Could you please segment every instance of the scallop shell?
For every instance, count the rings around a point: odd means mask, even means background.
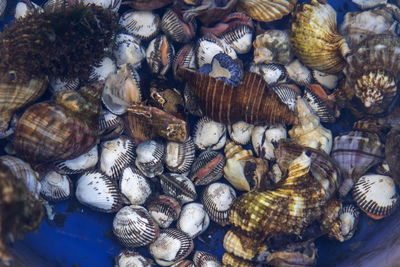
[[[226,127],[224,124],[214,121],[208,117],[204,117],[196,123],[193,136],[193,140],[196,147],[201,150],[204,150],[209,148],[213,150],[217,150],[221,148],[225,145],[226,139]]]
[[[334,73],[342,71],[345,66],[345,58],[350,51],[344,38],[337,32],[336,17],[336,11],[328,4],[325,1],[311,0],[311,2],[298,5],[294,13],[294,20],[291,26],[290,36],[295,54],[303,63],[311,68],[328,73]]]
[[[55,166],[60,173],[69,174],[74,174],[83,172],[92,168],[96,166],[97,163],[99,158],[98,153],[98,149],[97,145],[96,145],[87,152],[73,159],[68,160],[60,162],[55,164]]]
[[[262,255],[266,253],[268,249],[265,244],[261,244],[256,240],[252,239],[248,237],[242,232],[236,229],[231,229],[226,232],[224,237],[223,244],[225,251],[238,257],[242,259],[253,261],[257,259],[259,260]]]
[[[142,175],[140,171],[135,168],[131,166],[127,166],[129,167],[124,168],[121,175],[119,182],[120,190],[123,196],[127,198],[129,204],[136,205],[140,205],[144,204],[149,197],[151,195],[152,191],[150,183],[145,176]]]
[[[132,250],[124,249],[117,256],[115,260],[115,266],[113,267],[126,267],[130,266],[139,267],[149,267],[153,266],[152,261],[152,260],[146,258],[141,255],[137,252]]]
[[[234,61],[237,57],[235,50],[223,40],[209,33],[208,35],[201,37],[197,42],[195,50],[197,66],[200,68],[205,64],[211,64],[212,60],[214,56],[220,53],[228,54]]]
[[[124,246],[130,248],[135,247],[139,247],[147,245],[153,243],[159,236],[159,228],[157,223],[153,220],[151,216],[148,212],[144,207],[134,205],[126,206],[121,208],[115,216],[113,221],[113,225],[112,229],[114,234],[120,243]]]
[[[67,199],[71,196],[72,192],[72,183],[70,179],[67,175],[62,175],[54,171],[50,171],[45,175],[40,182],[41,184],[41,188],[40,193],[43,198],[50,201],[59,201]]]
[[[342,235],[344,240],[348,240],[353,237],[357,227],[359,215],[359,211],[355,206],[351,204],[348,204],[343,206],[339,214],[339,217],[341,221],[341,227]]]
[[[130,64],[134,68],[138,68],[141,64],[141,63],[145,58],[145,49],[141,46],[139,38],[128,34],[119,34],[116,39],[116,48],[112,51],[116,59],[118,66],[121,66],[125,64]]]
[[[135,144],[134,140],[126,136],[122,135],[122,136],[112,140],[102,142],[100,146],[101,146],[100,164],[100,170],[113,179],[117,179],[125,168],[132,163],[135,159]]]
[[[181,206],[178,201],[174,198],[170,196],[165,195],[161,195],[157,198],[152,200],[146,204],[146,206],[150,214],[153,218],[158,224],[162,228],[168,228],[172,223],[174,221],[178,219],[180,215],[181,211]]]
[[[206,185],[216,181],[223,176],[223,170],[225,163],[225,159],[224,155],[218,152],[214,151],[206,150],[199,155],[195,160],[192,165],[188,176],[192,182],[196,185]]]
[[[265,64],[261,63],[259,64],[252,64],[250,67],[249,71],[252,72],[256,73],[262,76],[267,85],[273,85],[282,83],[286,82],[287,78],[287,73],[285,69],[282,65],[276,64]]]
[[[180,230],[173,228],[168,228],[170,229],[161,230],[159,237],[149,246],[150,253],[158,264],[162,266],[168,266],[181,260],[185,258],[190,254],[194,247],[193,240],[186,234]]]
[[[238,122],[231,124],[227,126],[228,130],[229,136],[231,140],[238,144],[243,145],[245,145],[250,141],[252,132],[254,128],[254,125],[247,123],[243,121],[238,121]]]
[[[78,200],[81,204],[85,205],[95,210],[98,210],[103,212],[112,213],[118,211],[122,206],[122,198],[118,188],[117,184],[109,178],[104,174],[100,172],[96,171],[87,172],[80,176],[76,183],[76,190],[75,195]]]
[[[165,155],[164,151],[165,147],[163,143],[153,140],[148,141],[144,141],[139,144],[136,149],[136,157],[135,164],[138,169],[147,177],[151,178],[158,175],[162,174],[164,170],[163,163]]]
[[[172,8],[168,8],[165,12],[162,18],[161,23],[161,27],[162,31],[170,37],[173,41],[181,43],[186,43],[190,41],[195,35],[197,25],[195,20],[193,20],[186,22],[183,19],[182,14],[179,9]]]
[[[280,19],[284,16],[289,14],[293,9],[298,0],[272,0],[268,1],[256,0],[239,0],[237,6],[236,5],[237,10],[246,14],[256,20],[264,22],[269,22]]]
[[[191,238],[193,239],[202,233],[209,227],[210,219],[202,204],[193,202],[192,203],[188,203],[183,206],[181,213],[177,222],[176,227],[185,233]]]
[[[164,193],[173,197],[180,201],[182,205],[189,202],[194,201],[197,197],[196,190],[194,184],[190,180],[190,179],[183,175],[170,173],[167,173],[160,175],[160,183]]]
[[[259,157],[269,160],[275,159],[274,151],[275,149],[274,144],[276,144],[279,140],[287,138],[287,132],[285,126],[280,124],[275,125],[267,126],[257,126],[253,129],[252,136],[252,145],[256,155]]]
[[[175,53],[174,47],[167,38],[166,35],[160,35],[151,41],[149,45],[146,50],[146,60],[152,72],[153,73],[161,75],[165,75],[172,63]]]
[[[253,62],[257,64],[262,63],[274,63],[281,64],[285,65],[292,61],[294,56],[293,51],[288,32],[279,30],[268,30],[261,34],[257,35],[253,43],[254,51],[254,55]]]
[[[99,128],[100,136],[101,140],[109,140],[117,138],[121,135],[125,128],[124,122],[122,118],[106,110],[103,110],[100,116],[99,123]]]
[[[165,153],[165,164],[166,168],[172,172],[177,173],[183,173],[189,171],[195,158],[195,148],[193,140],[190,136],[189,139],[182,143],[172,142],[173,141],[167,142]]]
[[[229,216],[232,204],[236,198],[236,193],[234,189],[229,185],[222,183],[214,182],[216,183],[209,184],[204,190],[201,197],[201,201],[205,209],[211,220],[217,223],[222,226],[228,225],[229,221]]]
[[[205,251],[196,251],[194,254],[193,259],[195,266],[202,267],[214,266],[215,267],[222,267],[222,264],[218,258],[210,253],[209,253]]]
[[[160,28],[160,19],[158,15],[152,12],[148,11],[129,11],[121,15],[119,22],[119,24],[127,30],[129,34],[139,37],[140,39],[147,40],[151,39],[156,36]]]
[[[364,211],[368,216],[376,220],[381,219],[393,213],[395,209],[399,204],[400,197],[396,192],[395,184],[392,178],[388,176],[373,174],[368,174],[363,176],[355,183],[353,191],[353,197],[360,209]]]

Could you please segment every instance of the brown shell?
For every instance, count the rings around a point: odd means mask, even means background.
[[[256,265],[257,264],[250,262],[252,261],[245,260],[239,257],[227,252],[225,252],[223,256],[222,261],[224,265],[222,266],[233,267],[239,266],[242,267],[255,267]]]
[[[265,244],[261,244],[256,240],[248,237],[243,232],[238,229],[232,229],[227,231],[224,237],[223,244],[225,251],[246,260],[255,260],[257,256],[261,253],[266,252],[268,249]]]
[[[298,0],[271,0],[267,1],[263,0],[239,0],[236,8],[237,10],[246,14],[256,20],[264,22],[269,22],[280,19],[284,16],[289,14],[293,9]]]
[[[178,71],[192,88],[194,93],[199,99],[200,105],[207,116],[216,121],[230,124],[242,120],[248,123],[260,123],[264,122],[273,123],[282,123],[293,124],[297,122],[297,119],[293,112],[281,101],[277,94],[272,91],[267,89],[264,79],[259,75],[255,73],[245,72],[242,83],[236,87],[228,85],[223,81],[207,75],[201,74],[189,69],[181,68]]]

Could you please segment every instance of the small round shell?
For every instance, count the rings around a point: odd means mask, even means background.
[[[252,64],[250,68],[250,72],[253,72],[262,75],[265,81],[268,85],[273,85],[282,83],[286,82],[287,78],[287,73],[285,69],[282,65],[276,64],[267,64],[261,63],[259,64]]]
[[[249,52],[252,47],[253,28],[247,25],[237,25],[237,26],[224,32],[220,37],[223,40],[234,49],[237,54],[244,54]]]
[[[152,200],[146,205],[148,210],[150,214],[153,218],[158,224],[162,228],[168,228],[173,221],[177,220],[181,212],[181,207],[178,201],[174,198],[170,196],[165,195],[161,195],[157,198]]]
[[[162,266],[168,266],[181,260],[185,258],[190,254],[194,247],[193,240],[186,234],[180,230],[173,228],[162,230],[159,236],[149,247],[150,254],[152,255],[157,263]]]
[[[113,225],[112,229],[114,234],[117,238],[120,243],[126,247],[139,247],[147,245],[155,241],[159,234],[159,229],[158,225],[144,207],[133,205],[129,206],[126,206],[119,210],[119,211],[115,216],[113,221]]]
[[[71,196],[72,192],[72,183],[68,176],[60,174],[54,171],[50,171],[44,176],[40,182],[41,184],[41,188],[40,193],[43,198],[50,201],[59,201],[67,199]]]
[[[98,146],[96,145],[87,152],[83,154],[76,158],[68,160],[58,163],[55,164],[57,171],[61,172],[65,174],[74,174],[83,172],[92,168],[95,167],[97,163],[99,158],[98,151]]]
[[[354,234],[357,227],[359,215],[359,211],[355,206],[351,204],[348,204],[343,206],[339,214],[339,218],[341,222],[341,227],[342,235],[344,240],[349,240]]]
[[[291,84],[284,84],[280,85],[276,85],[271,87],[271,91],[272,90],[279,96],[280,100],[288,106],[290,110],[295,111],[295,104],[298,96],[300,96],[299,92],[300,92],[299,88],[295,85]]]
[[[165,157],[165,163],[168,170],[175,173],[182,173],[187,172],[190,168],[195,158],[195,148],[194,144],[193,139],[189,137],[189,139],[182,143],[172,142],[173,141],[168,142],[166,146]]]
[[[238,121],[238,122],[228,125],[228,132],[231,139],[233,141],[238,144],[244,145],[248,143],[249,142],[251,138],[251,134],[254,127],[254,125],[247,123],[243,121]]]
[[[215,256],[210,253],[203,251],[196,251],[193,257],[193,260],[195,264],[195,266],[200,267],[212,267],[210,266],[217,267],[222,267],[222,264],[220,260]]]
[[[150,184],[146,177],[142,175],[140,171],[135,168],[131,166],[127,166],[122,172],[120,180],[120,188],[121,192],[128,200],[130,204],[135,205],[140,205],[144,204],[152,192]]]
[[[218,38],[213,35],[208,35],[201,38],[197,41],[196,52],[196,56],[197,64],[199,68],[206,64],[211,64],[212,60],[214,56],[220,53],[228,54],[233,60],[237,59],[237,55],[234,49],[223,40]]]
[[[170,37],[173,41],[181,43],[186,43],[190,41],[195,35],[197,25],[196,20],[184,21],[181,13],[178,9],[168,8],[164,14],[161,21],[161,27],[162,31]]]
[[[181,230],[187,234],[192,238],[196,237],[202,233],[209,227],[210,219],[202,204],[193,202],[184,205],[181,213],[177,222],[177,228]]]
[[[164,193],[173,197],[179,200],[182,205],[188,202],[194,201],[197,197],[196,190],[194,184],[190,180],[190,179],[185,176],[180,174],[167,173],[160,176],[160,182]]]
[[[252,134],[252,145],[256,155],[259,157],[269,160],[275,159],[274,151],[275,149],[274,144],[279,143],[279,140],[287,138],[287,132],[285,126],[280,124],[275,125],[267,126],[257,126],[253,129]]]
[[[199,120],[195,126],[195,128],[193,136],[193,140],[195,144],[198,149],[203,150],[209,148],[213,150],[217,150],[221,148],[225,145],[226,139],[226,127],[224,124],[214,121],[207,117],[203,117],[203,118]]]
[[[144,40],[148,40],[154,37],[158,32],[160,28],[160,19],[158,15],[152,12],[148,11],[129,11],[120,16],[119,24],[126,29],[128,33],[138,37]]]
[[[107,76],[112,73],[115,73],[117,70],[116,64],[115,64],[114,60],[109,57],[104,57],[98,66],[93,67],[92,71],[89,78],[91,81],[106,80]]]
[[[114,114],[106,110],[102,110],[99,121],[99,128],[100,136],[101,140],[108,140],[117,138],[121,135],[125,128],[125,125],[123,119],[117,115]]]
[[[133,250],[124,249],[117,256],[115,260],[115,266],[113,267],[149,267],[153,266],[152,262],[151,260],[144,257],[137,252]]]
[[[191,168],[189,175],[189,179],[196,185],[206,185],[216,181],[222,177],[223,173],[223,168],[225,164],[225,159],[224,155],[218,152],[214,151],[206,150],[199,155],[194,162]]]
[[[75,193],[76,197],[80,203],[89,207],[93,209],[109,213],[115,212],[119,210],[122,206],[122,197],[115,182],[102,173],[97,171],[91,171],[83,174],[78,180],[76,184],[76,191]]]
[[[151,178],[155,176],[160,175],[164,170],[163,163],[165,154],[164,149],[165,149],[164,144],[158,141],[152,140],[147,140],[142,142],[137,146],[136,151],[136,157],[135,164],[138,169],[147,177]]]
[[[312,72],[304,65],[297,59],[295,59],[290,63],[284,66],[287,72],[288,77],[292,80],[297,84],[302,86],[306,86],[310,84],[311,83],[313,78],[312,76]]]
[[[173,46],[165,35],[160,35],[152,40],[146,50],[146,60],[152,72],[156,74],[165,75],[169,68],[172,64],[175,53],[174,47]]]
[[[144,48],[140,44],[140,38],[127,34],[119,34],[116,39],[116,49],[113,50],[113,53],[117,61],[118,66],[121,66],[125,64],[129,64],[136,68],[141,64],[145,57],[145,52]]]
[[[364,211],[370,217],[377,220],[385,217],[391,214],[399,204],[399,196],[396,192],[395,184],[392,178],[388,176],[373,174],[368,174],[361,177],[355,184],[353,190],[353,197],[360,209]]]
[[[123,170],[134,161],[135,157],[135,144],[134,140],[126,136],[122,135],[122,136],[112,140],[102,142],[100,146],[101,146],[100,166],[100,170],[113,179],[117,179],[120,175]]]
[[[205,188],[202,194],[201,201],[205,209],[212,220],[222,226],[228,225],[229,221],[229,212],[234,200],[236,199],[236,193],[234,189],[230,186],[226,184],[222,183],[212,183]]]

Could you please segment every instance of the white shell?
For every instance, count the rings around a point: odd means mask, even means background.
[[[157,198],[153,199],[146,204],[146,206],[150,214],[153,218],[158,224],[162,228],[167,228],[171,225],[173,221],[177,220],[181,212],[181,208],[180,204],[176,198],[166,195],[159,195]]]
[[[261,34],[257,35],[255,41],[253,42],[254,50],[254,55],[253,62],[257,64],[260,63],[267,63],[288,64],[293,59],[294,55],[288,32],[289,31],[284,31],[272,29],[273,30],[268,30]]]
[[[60,172],[67,174],[74,174],[79,173],[92,168],[97,164],[99,158],[98,153],[98,148],[96,144],[95,146],[85,153],[76,158],[64,161],[56,164],[56,166]]]
[[[312,75],[315,80],[322,86],[327,89],[332,90],[336,88],[341,77],[340,75],[334,74],[330,74],[326,73],[316,70],[312,70]]]
[[[237,54],[243,54],[248,53],[251,49],[253,44],[252,41],[253,33],[253,29],[250,27],[246,25],[241,25],[229,31],[226,31],[220,38],[223,40],[233,48]]]
[[[33,12],[33,10],[29,8],[27,4],[25,2],[21,1],[19,2],[18,2],[15,8],[14,18],[17,19],[25,17],[28,14],[32,12]],[[32,5],[33,3],[34,9],[38,9],[41,12],[43,12],[43,9],[38,5],[32,2],[31,1]]]
[[[140,44],[140,38],[127,34],[119,34],[116,39],[116,48],[113,53],[117,61],[117,65],[120,66],[124,64],[131,64],[135,68],[140,67],[141,63],[145,58],[145,50]]]
[[[288,75],[290,79],[294,81],[297,85],[305,86],[309,85],[312,81],[312,74],[310,70],[297,59],[295,59],[290,63],[286,65],[285,66]]]
[[[123,132],[125,128],[125,125],[123,120],[120,116],[116,115],[105,109],[103,109],[100,114],[99,125],[100,140],[107,140],[114,139],[120,136]]]
[[[126,167],[132,163],[134,159],[135,145],[134,140],[126,136],[122,135],[122,136],[112,140],[101,142],[100,170],[108,176],[112,178],[117,179],[121,173]]]
[[[120,181],[120,189],[122,194],[128,199],[130,204],[136,205],[140,205],[144,204],[152,192],[150,184],[146,177],[141,174],[139,170],[135,169],[129,166],[123,170]]]
[[[193,202],[184,205],[181,212],[180,216],[177,222],[177,228],[189,235],[192,239],[196,237],[202,233],[209,227],[210,219],[204,208],[202,204]]]
[[[160,183],[164,193],[177,199],[182,205],[189,202],[194,201],[197,197],[195,186],[187,176],[181,174],[167,173],[160,176]]]
[[[150,267],[152,266],[151,261],[141,255],[137,252],[132,250],[126,250],[128,249],[121,251],[116,258],[115,267]]]
[[[220,123],[213,120],[207,117],[204,117],[198,121],[195,127],[193,138],[193,140],[197,148],[201,150],[204,150],[209,148],[213,150],[217,150],[221,148],[225,145],[226,141],[226,128],[225,124]]]
[[[142,142],[137,146],[136,151],[136,157],[135,164],[138,169],[147,177],[151,178],[155,176],[159,175],[163,173],[164,169],[163,163],[165,154],[164,153],[164,144],[160,142],[153,140],[147,140]]]
[[[83,3],[86,4],[94,4],[110,10],[114,12],[116,12],[118,11],[121,4],[122,0],[83,0]]]
[[[273,85],[282,83],[286,82],[287,78],[287,74],[285,69],[282,65],[276,64],[265,64],[262,63],[258,64],[252,64],[250,67],[249,71],[252,72],[259,74],[263,77],[264,81],[269,85]]]
[[[54,171],[50,171],[45,175],[40,182],[41,184],[41,190],[40,192],[43,198],[50,201],[59,201],[67,199],[71,196],[72,192],[72,183],[68,176],[60,174]]]
[[[237,59],[237,55],[234,49],[223,40],[213,36],[212,38],[208,37],[203,37],[199,39],[197,45],[196,54],[197,64],[199,68],[206,64],[211,64],[212,60],[216,54],[223,53],[228,54],[233,60]]]
[[[158,32],[160,28],[160,17],[156,14],[155,14],[150,11],[129,11],[120,16],[119,24],[126,29],[129,34],[136,36],[144,40],[148,40],[154,37]]]
[[[252,132],[254,125],[247,123],[243,121],[239,121],[235,123],[234,124],[228,125],[228,132],[231,139],[236,143],[243,145],[247,144],[250,141]]]
[[[257,156],[269,160],[275,159],[274,152],[275,148],[273,144],[278,142],[281,139],[287,138],[287,132],[285,126],[281,124],[275,124],[277,125],[265,126],[257,126],[253,129],[251,138],[254,151]]]
[[[357,226],[359,215],[359,211],[355,206],[351,204],[348,204],[343,206],[339,214],[339,218],[341,222],[340,229],[341,227],[342,235],[344,240],[348,240],[353,236]]]
[[[88,206],[93,209],[105,212],[115,212],[121,208],[122,204],[122,200],[121,195],[116,184],[109,178],[105,174],[95,171],[87,172],[81,176],[78,180],[76,184],[76,191],[75,193],[76,197],[81,204]]]
[[[90,75],[90,79],[93,80],[105,80],[108,76],[109,74],[116,73],[117,69],[115,62],[112,59],[108,57],[104,57],[100,63],[99,64],[99,65],[94,67]]]
[[[193,140],[190,136],[184,143],[180,143],[169,141],[166,146],[165,155],[165,163],[167,168],[172,172],[179,173],[183,173],[189,171],[190,168],[195,158],[195,149]]]
[[[193,257],[193,260],[195,264],[195,266],[200,267],[221,267],[223,266],[220,260],[215,256],[210,253],[203,251],[196,251]]]
[[[376,7],[380,5],[385,5],[387,2],[387,0],[352,0],[352,2],[356,4],[359,8],[363,9],[367,9]]]

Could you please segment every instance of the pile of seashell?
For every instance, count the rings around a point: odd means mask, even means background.
[[[124,248],[115,259],[115,266],[152,266],[155,262],[162,266],[253,266],[264,264],[275,266],[315,265],[318,251],[313,242],[322,235],[343,242],[355,235],[360,212],[376,220],[391,215],[399,203],[397,188],[400,184],[399,114],[397,85],[400,68],[399,6],[385,1],[354,1],[362,10],[347,13],[341,25],[336,24],[336,11],[324,0],[315,0],[299,3],[295,0],[233,0],[225,1],[155,0],[122,2],[84,0],[85,3],[95,3],[118,13],[121,30],[107,56],[93,69],[90,81],[63,80],[58,77],[37,77],[22,85],[9,80],[12,73],[0,73],[0,137],[8,139],[0,162],[8,167],[17,178],[24,180],[35,197],[46,204],[74,197],[83,205],[103,213],[115,213],[111,229],[115,238]],[[226,232],[223,242],[225,253],[221,259],[205,251],[196,250],[194,240],[208,229],[210,224],[218,224]],[[73,1],[49,0],[41,6],[25,1],[17,3],[14,17],[22,19],[35,9],[47,12]],[[291,20],[286,30],[263,28],[285,16],[290,16]],[[147,247],[153,261],[139,253],[141,247]],[[335,123],[347,131],[330,131]],[[51,98],[42,101],[45,90]]]

